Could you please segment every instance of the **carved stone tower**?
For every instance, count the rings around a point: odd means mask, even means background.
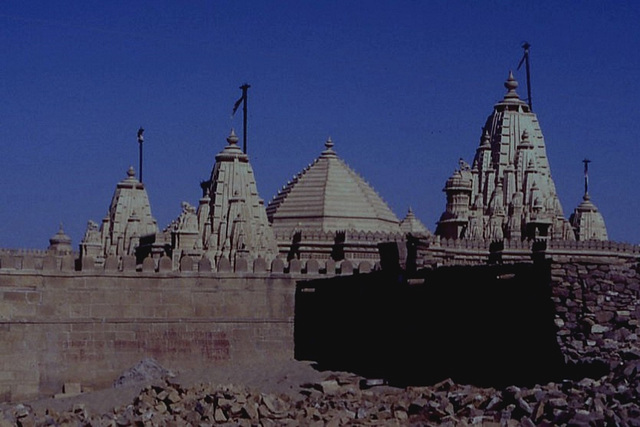
[[[92,220],[88,222],[87,229],[80,245],[81,257],[91,257],[100,264],[107,256],[135,255],[142,239],[148,238],[153,241],[157,232],[157,222],[152,215],[148,196],[144,184],[136,179],[134,170],[131,166],[127,172],[127,177],[117,184],[108,212],[100,226]]]
[[[491,240],[540,238],[544,239],[575,240],[575,235],[571,226],[564,216],[551,175],[544,139],[537,118],[527,103],[520,99],[516,91],[518,84],[511,72],[505,84],[507,92],[503,99],[495,105],[483,128],[483,133],[471,167],[461,160],[461,166],[447,182],[444,190],[447,194],[447,207],[438,224],[436,234],[446,238],[482,239]]]
[[[176,249],[201,252],[215,265],[222,259],[227,259],[233,268],[240,258],[245,259],[249,264],[258,257],[264,258],[268,264],[277,254],[277,248],[271,227],[268,222],[263,200],[259,197],[253,171],[247,156],[237,144],[238,138],[233,130],[227,140],[228,144],[216,157],[210,180],[202,184],[203,196],[200,200],[197,210],[183,204],[183,214],[174,234],[183,238]]]

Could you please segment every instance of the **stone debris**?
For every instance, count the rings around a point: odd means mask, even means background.
[[[173,377],[173,373],[162,366],[153,358],[145,358],[139,362],[134,366],[120,375],[120,376],[114,383],[114,387],[120,387],[140,382],[144,382],[156,380],[160,380]]]
[[[83,404],[75,404],[67,411],[58,413],[50,409],[38,414],[29,405],[18,404],[0,414],[0,427],[11,426],[33,427],[53,425],[77,426],[201,426],[217,424],[239,426],[276,426],[291,425],[324,426],[361,425],[432,426],[441,425],[524,426],[547,425],[561,426],[618,425],[640,426],[640,367],[635,355],[626,355],[627,359],[608,374],[598,379],[567,380],[529,387],[482,388],[458,384],[448,380],[429,386],[361,388],[362,378],[346,373],[333,373],[320,382],[301,385],[298,394],[266,394],[244,386],[203,384],[186,388],[167,379],[154,385],[145,386],[131,404],[116,408],[105,414],[92,414]]]

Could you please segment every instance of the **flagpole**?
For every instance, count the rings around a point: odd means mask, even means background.
[[[584,165],[584,183],[585,193],[585,197],[588,197],[588,165],[591,161],[590,160],[585,158],[583,161]]]
[[[529,48],[532,46],[528,42],[524,42],[522,46],[524,50],[524,54],[522,59],[518,68],[519,68],[523,60],[525,61],[526,71],[527,86],[528,104],[531,111],[532,109],[531,84],[530,77],[530,71],[529,52]]]
[[[242,89],[243,105],[243,152],[247,155],[247,96],[248,88],[250,88],[250,85],[246,83],[240,87]]]
[[[139,180],[141,184],[142,182],[142,177],[143,155],[143,143],[144,139],[143,135],[144,129],[140,127],[137,134],[137,140],[139,144]]]

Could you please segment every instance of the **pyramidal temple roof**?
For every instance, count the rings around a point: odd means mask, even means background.
[[[283,187],[268,205],[267,214],[275,233],[299,230],[343,231],[347,230],[400,233],[399,220],[384,201],[371,186],[367,183],[340,158],[333,149],[333,143],[329,137],[325,144],[325,149],[318,158]]]

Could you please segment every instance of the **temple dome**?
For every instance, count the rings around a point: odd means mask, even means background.
[[[410,207],[405,217],[400,224],[401,231],[405,234],[410,234],[417,237],[426,237],[431,235],[430,231],[424,225],[414,214],[412,209]]]
[[[581,241],[588,240],[608,240],[607,232],[603,216],[591,200],[589,194],[585,193],[583,200],[574,211],[570,218],[570,222],[576,233],[576,238]]]
[[[72,241],[70,237],[66,234],[61,223],[58,232],[49,239],[50,244],[47,250],[59,253],[65,252],[69,253],[72,252]]]
[[[340,158],[333,149],[333,143],[330,138],[325,144],[325,149],[318,158],[283,187],[267,206],[268,217],[276,234],[302,230],[317,230],[325,232],[347,231],[395,233],[400,233],[399,220],[375,190],[367,183]]]

